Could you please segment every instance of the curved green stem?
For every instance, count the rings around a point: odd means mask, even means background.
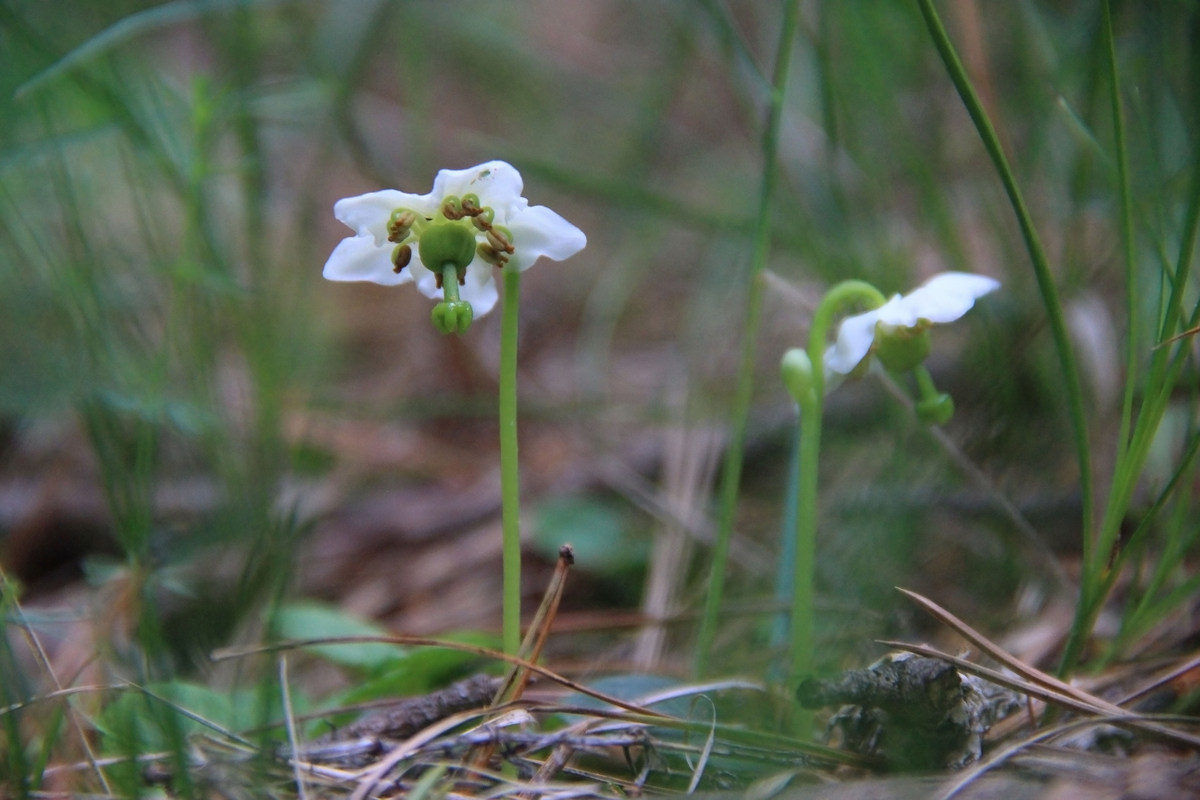
[[[834,316],[856,305],[868,309],[877,308],[885,304],[887,299],[874,285],[861,280],[846,280],[834,285],[826,293],[815,311],[809,333],[808,354],[813,367],[814,390],[819,399],[824,395],[824,355],[827,344],[828,335]]]
[[[502,554],[503,570],[502,623],[504,652],[516,655],[520,647],[521,589],[520,503],[517,416],[517,362],[520,274],[517,270],[502,270],[504,282],[499,383],[499,412],[502,510]]]
[[[810,330],[807,352],[812,365],[812,391],[805,392],[800,399],[800,461],[798,478],[792,608],[789,637],[788,678],[787,686],[792,689],[812,673],[814,642],[814,588],[818,477],[821,426],[824,398],[824,355],[829,331],[835,315],[851,306],[880,307],[887,299],[871,284],[856,279],[839,283],[828,291],[815,312]]]
[[[917,384],[919,398],[924,399],[936,397],[939,394],[931,374],[925,365],[922,364],[912,370]]]
[[[780,124],[792,49],[798,21],[798,0],[790,0],[784,4],[784,15],[779,36],[767,121],[763,136],[763,168],[751,263],[743,344],[736,384],[729,439],[724,459],[719,494],[719,515],[710,571],[709,586],[695,650],[695,673],[704,675],[714,639],[721,603],[742,468],[744,442],[753,384],[753,377],[763,290],[763,274],[770,242],[770,209],[777,177],[776,160]]]

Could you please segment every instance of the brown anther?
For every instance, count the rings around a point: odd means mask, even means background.
[[[498,251],[501,251],[510,254],[514,253],[514,247],[510,241],[499,231],[493,228],[489,228],[486,233],[489,244]]]
[[[476,217],[483,211],[483,207],[479,206],[476,199],[466,195],[461,202],[461,207],[464,215],[469,216]]]
[[[471,222],[481,232],[486,232],[492,229],[492,225],[482,216],[473,216]]]
[[[407,245],[403,245],[394,249],[392,255],[393,271],[398,274],[406,266],[410,263],[412,256],[412,248]]]
[[[436,289],[443,289],[443,277],[442,273],[438,272],[439,273],[435,273],[436,283]]]
[[[506,256],[487,243],[480,243],[477,247],[477,255],[485,261],[497,267],[503,267],[508,260]]]
[[[399,213],[394,213],[388,222],[387,226],[388,240],[398,244],[408,237],[411,232],[411,229],[416,220],[416,214],[410,211]]]
[[[466,215],[456,198],[447,198],[443,203],[441,207],[441,211],[444,217],[449,220],[457,220],[462,219]]]

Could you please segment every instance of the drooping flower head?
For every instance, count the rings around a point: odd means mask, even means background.
[[[930,350],[929,329],[932,325],[955,321],[973,307],[975,300],[998,288],[999,282],[989,277],[961,272],[946,272],[935,276],[913,292],[903,296],[897,294],[881,306],[864,313],[845,318],[839,326],[835,342],[824,353],[825,378],[833,380],[833,386],[842,376],[851,375],[873,352],[884,367],[893,372],[903,372],[912,369],[924,361]]]
[[[542,256],[562,261],[586,246],[586,235],[548,207],[530,205],[522,195],[523,182],[518,170],[503,161],[491,161],[466,170],[439,170],[430,193],[418,195],[388,189],[339,200],[334,206],[335,217],[357,233],[340,241],[324,266],[323,277],[338,281],[370,281],[388,286],[414,282],[423,295],[445,299],[434,308],[434,322],[444,332],[464,332],[474,317],[490,312],[498,297],[492,268],[523,271]]]

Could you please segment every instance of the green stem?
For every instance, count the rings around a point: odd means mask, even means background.
[[[1125,383],[1113,477],[1095,545],[1090,555],[1084,550],[1081,588],[1073,621],[1058,669],[1060,675],[1066,676],[1074,669],[1092,632],[1096,619],[1118,574],[1119,558],[1114,558],[1114,548],[1152,439],[1151,435],[1157,428],[1161,415],[1151,410],[1159,396],[1150,394],[1134,427],[1133,423],[1138,351],[1137,344],[1139,302],[1136,283],[1132,208],[1122,106],[1110,6],[1106,1],[1103,7],[1103,31],[1114,131],[1120,205],[1120,226],[1127,306],[1125,353]]]
[[[1136,284],[1133,215],[1124,118],[1121,100],[1110,5],[1106,0],[1103,6],[1103,30],[1108,67],[1120,201],[1120,225],[1127,308],[1125,347],[1125,387],[1117,445],[1118,449],[1116,462],[1120,464],[1129,442],[1129,433],[1133,418],[1133,407],[1138,366],[1139,301]],[[1102,533],[1098,551],[1104,554],[1106,546]],[[1097,565],[1085,565],[1085,569],[1094,569]],[[1085,575],[1089,581],[1093,576]]]
[[[939,394],[928,369],[923,363],[914,369],[913,372],[918,388],[918,396],[922,399],[933,398]]]
[[[499,385],[499,412],[502,504],[503,574],[502,626],[504,652],[516,656],[520,646],[521,590],[520,502],[517,417],[517,362],[520,274],[517,270],[503,270],[504,288],[502,319]]]
[[[809,394],[809,401],[801,404],[799,424],[800,438],[800,465],[798,483],[796,525],[794,533],[795,555],[793,566],[793,591],[789,633],[788,688],[793,689],[812,673],[815,632],[814,613],[814,587],[819,453],[823,399],[820,393]],[[816,370],[823,369],[818,361]]]
[[[698,676],[706,673],[720,609],[737,497],[741,476],[746,426],[749,414],[763,290],[763,275],[770,243],[771,204],[777,179],[776,157],[781,119],[791,55],[798,19],[798,0],[790,0],[784,4],[784,15],[779,36],[767,120],[763,136],[763,168],[753,243],[745,323],[745,332],[737,377],[728,444],[724,458],[719,496],[719,516],[706,599],[695,651],[695,671]]]
[[[791,692],[813,672],[815,642],[814,597],[818,478],[821,429],[825,389],[824,358],[828,334],[834,315],[852,306],[880,307],[887,299],[873,286],[862,281],[852,280],[839,283],[829,290],[816,310],[810,330],[807,352],[812,368],[812,390],[802,393],[800,399],[800,448],[794,540],[793,589],[789,636],[787,687]],[[811,715],[802,714],[795,721],[800,736],[811,734]]]
[[[458,266],[452,262],[447,262],[443,267],[441,272],[443,283],[443,294],[445,302],[454,302],[460,299],[458,279]]]
[[[1067,331],[1063,310],[1048,261],[1029,212],[988,115],[982,105],[938,15],[931,0],[917,0],[928,30],[951,79],[970,116],[1003,184],[1018,222],[1033,268],[1059,359],[1072,428],[1080,477],[1082,507],[1082,540],[1083,560],[1085,565],[1093,562],[1093,497],[1090,449],[1081,383],[1073,349]]]

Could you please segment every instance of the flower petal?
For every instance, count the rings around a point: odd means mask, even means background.
[[[508,228],[512,232],[515,251],[510,261],[512,267],[522,272],[543,255],[559,262],[579,252],[587,243],[586,235],[578,228],[549,208],[542,206],[535,206],[524,210],[509,221]]]
[[[411,281],[412,277],[408,267],[396,274],[391,258],[391,246],[377,247],[369,234],[344,239],[338,244],[324,266],[323,275],[327,280],[342,281],[369,281],[384,285],[399,285]]]
[[[508,216],[523,207],[524,200],[521,196],[524,184],[519,172],[507,162],[494,160],[463,170],[440,170],[435,180],[432,194],[440,199],[448,195],[461,196],[472,192],[479,196],[482,205],[492,207],[496,212],[498,224],[504,224]]]
[[[331,280],[367,280],[387,285],[415,282],[419,291],[436,300],[443,300],[443,290],[437,288],[437,276],[420,261],[419,248],[415,247],[409,264],[398,274],[391,263],[392,244],[387,241],[387,222],[396,208],[408,208],[428,218],[434,217],[447,195],[478,194],[481,205],[494,210],[494,224],[510,230],[516,250],[509,262],[516,270],[524,270],[543,255],[559,261],[574,254],[587,244],[584,233],[550,209],[540,206],[531,208],[522,194],[523,182],[519,171],[504,161],[489,161],[464,170],[439,170],[430,194],[416,195],[389,189],[337,201],[335,216],[358,234],[340,242],[327,262],[324,273]],[[493,267],[477,256],[466,269],[464,284],[460,288],[460,297],[472,305],[477,318],[494,308],[499,296]]]
[[[876,324],[889,307],[899,302],[900,298],[898,294],[882,307],[860,314],[843,319],[838,329],[836,341],[825,351],[824,362],[826,372],[845,375],[854,370],[869,353],[875,337]]]
[[[903,304],[909,316],[935,323],[944,323],[956,320],[973,307],[975,300],[1000,287],[999,282],[987,276],[958,272],[946,272],[936,276],[903,298]],[[889,321],[893,324],[913,326],[915,322]]]
[[[493,266],[478,258],[466,269],[466,283],[460,287],[460,297],[471,304],[476,318],[486,314],[496,305],[499,296],[494,277],[495,273]]]
[[[443,290],[437,287],[437,275],[430,270],[415,256],[405,270],[410,272],[418,290],[426,296],[439,301],[443,299]]]
[[[377,245],[382,246],[387,242],[387,225],[392,211],[398,208],[407,208],[426,216],[431,216],[436,209],[437,204],[432,195],[416,195],[388,189],[339,200],[334,207],[335,217],[362,236],[369,235],[373,237]]]

